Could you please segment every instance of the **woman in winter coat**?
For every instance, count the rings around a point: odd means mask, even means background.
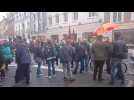
[[[30,67],[31,61],[30,50],[29,49],[23,41],[20,41],[22,42],[18,44],[16,51],[16,58],[17,68],[15,78],[15,82],[17,83],[22,80],[26,79],[26,83],[29,84],[30,78]]]
[[[13,58],[13,57],[12,53],[11,48],[8,43],[5,43],[3,46],[3,55],[5,60],[6,70],[8,70],[8,64],[10,64]]]
[[[2,45],[0,45],[0,77],[1,79],[5,78],[5,69],[3,68],[4,64],[4,60],[5,62],[4,58],[2,50],[2,48],[3,50]]]

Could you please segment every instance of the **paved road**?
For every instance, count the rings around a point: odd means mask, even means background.
[[[56,71],[56,77],[51,79],[50,81],[46,76],[47,76],[47,71],[46,67],[43,67],[42,70],[44,73],[45,74],[39,77],[36,76],[36,66],[33,66],[31,70],[32,71],[31,74],[31,81],[30,85],[26,86],[28,85],[22,84],[22,83],[17,86],[20,87],[125,87],[129,85],[127,84],[133,84],[133,76],[131,75],[126,75],[126,85],[121,86],[120,83],[121,82],[117,82],[114,86],[110,85],[109,86],[110,76],[108,75],[104,72],[103,75],[104,81],[100,83],[101,82],[94,81],[92,80],[92,76],[93,76],[92,72],[91,72],[80,74],[75,75],[76,81],[72,82],[67,82],[63,80],[63,73],[61,69]],[[0,86],[3,87],[17,87],[14,83],[14,77],[16,69],[16,67],[14,66],[10,66],[9,69],[8,74],[7,72],[6,78],[5,80],[0,82]]]

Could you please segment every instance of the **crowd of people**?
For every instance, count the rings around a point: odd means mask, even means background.
[[[97,80],[100,82],[103,81],[103,67],[105,62],[106,64],[107,72],[111,77],[111,81],[109,83],[114,84],[116,79],[120,79],[122,84],[126,83],[125,82],[125,77],[123,72],[122,71],[121,61],[127,58],[127,55],[128,49],[122,37],[119,35],[116,41],[110,42],[108,38],[106,41],[103,41],[103,36],[98,36],[97,35],[96,40],[93,44],[84,39],[80,39],[77,41],[70,39],[62,40],[60,43],[56,42],[56,44],[53,40],[49,39],[46,41],[39,41],[41,40],[32,41],[29,43],[26,42],[26,40],[21,38],[22,37],[18,37],[12,42],[4,42],[6,43],[0,45],[0,66],[1,78],[5,77],[5,73],[8,68],[8,64],[10,64],[13,60],[13,56],[15,56],[17,66],[15,78],[15,83],[17,83],[21,81],[22,80],[26,80],[27,85],[28,84],[30,83],[30,67],[32,63],[32,55],[34,59],[34,60],[38,66],[37,69],[36,73],[39,78],[42,73],[44,72],[40,69],[42,65],[47,65],[48,67],[48,79],[51,79],[52,77],[56,77],[56,74],[55,67],[58,66],[62,65],[64,76],[64,80],[71,81],[75,81],[75,75],[79,72],[80,74],[85,73],[89,73],[90,71],[89,62],[91,58],[94,63],[93,78],[94,81]],[[116,71],[117,68],[117,73]]]

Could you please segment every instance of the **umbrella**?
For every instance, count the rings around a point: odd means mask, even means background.
[[[97,28],[95,33],[97,34],[95,35],[101,35],[107,32],[110,32],[115,29],[119,27],[119,25],[114,23],[108,23],[104,24],[100,26]]]

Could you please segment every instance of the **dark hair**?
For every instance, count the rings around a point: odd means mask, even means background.
[[[99,36],[97,36],[97,40],[102,40],[103,38],[103,36],[101,35]]]

